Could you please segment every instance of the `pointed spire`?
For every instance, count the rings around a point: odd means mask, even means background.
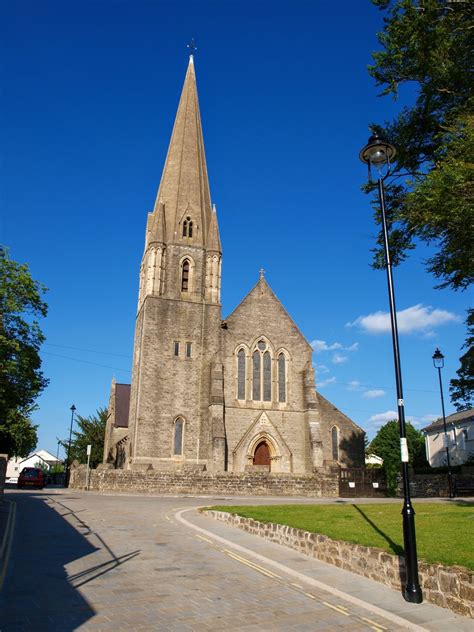
[[[211,219],[207,240],[207,251],[215,251],[221,253],[222,251],[220,238],[217,220],[217,216],[215,204],[213,204]]]
[[[211,209],[210,194],[201,124],[193,56],[191,54],[174,125],[170,143],[155,206],[155,213],[161,203],[165,203],[167,216],[166,227],[167,242],[176,241],[180,238],[179,226],[184,216],[190,216],[196,229],[193,243],[202,243],[207,236],[211,220]]]

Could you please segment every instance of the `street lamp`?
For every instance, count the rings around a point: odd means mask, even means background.
[[[441,401],[444,432],[448,474],[448,482],[449,498],[453,498],[453,492],[452,475],[450,459],[449,444],[449,439],[447,431],[443,391],[441,373],[441,369],[444,368],[444,356],[437,347],[432,357],[434,366],[438,371],[439,382]]]
[[[70,454],[72,435],[72,430],[74,418],[74,415],[76,408],[73,403],[70,409],[71,411],[71,416],[70,429],[68,446],[66,463],[65,482],[65,487],[69,487],[70,469]]]
[[[381,212],[389,301],[397,397],[402,473],[403,483],[404,505],[402,510],[404,543],[406,570],[406,583],[404,589],[404,598],[408,601],[414,603],[421,603],[423,598],[418,576],[418,568],[415,526],[415,515],[410,496],[408,463],[409,459],[407,444],[403,393],[399,346],[397,321],[394,289],[385,206],[384,182],[390,173],[391,163],[396,153],[395,147],[382,139],[375,133],[369,139],[368,143],[360,152],[359,156],[362,162],[368,165],[369,181],[372,181],[372,167],[377,171],[378,194]]]

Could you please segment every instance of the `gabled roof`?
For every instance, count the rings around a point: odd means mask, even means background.
[[[287,320],[290,326],[294,328],[301,338],[308,346],[311,349],[310,345],[282,304],[271,288],[262,273],[257,283],[225,320],[229,322],[238,317],[240,312],[250,307],[250,305],[253,301],[268,300],[272,303],[281,314],[281,316]]]
[[[319,403],[322,409],[326,408],[330,408],[335,411],[342,416],[356,428],[365,434],[366,431],[358,425],[351,419],[341,411],[331,402],[321,395],[318,390],[317,395]]]
[[[454,413],[446,417],[446,424],[451,426],[456,425],[467,422],[472,420],[474,423],[474,407],[465,411]],[[424,432],[436,431],[440,429],[444,428],[443,418],[439,418],[427,426],[421,429]]]

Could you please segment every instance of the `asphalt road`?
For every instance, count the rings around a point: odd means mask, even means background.
[[[0,632],[95,630],[161,630],[165,631],[212,630],[349,630],[357,632],[361,630],[469,630],[472,622],[430,605],[416,606],[406,604],[396,592],[279,546],[262,540],[199,514],[192,508],[213,504],[283,502],[279,499],[238,499],[113,495],[46,489],[42,491],[7,492],[7,499],[15,503],[16,513],[8,566],[0,595]]]

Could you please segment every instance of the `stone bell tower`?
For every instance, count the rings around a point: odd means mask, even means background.
[[[220,428],[218,437],[223,437],[223,402],[215,365],[219,366],[221,327],[221,247],[216,212],[211,203],[193,58],[191,54],[167,155],[153,212],[148,214],[144,253],[140,271],[140,287],[136,321],[129,421],[128,467],[139,469],[153,465],[156,469],[173,468],[186,463],[208,465],[210,458],[219,470],[224,468],[224,442],[215,441],[215,428]],[[217,455],[215,445],[220,445]]]

